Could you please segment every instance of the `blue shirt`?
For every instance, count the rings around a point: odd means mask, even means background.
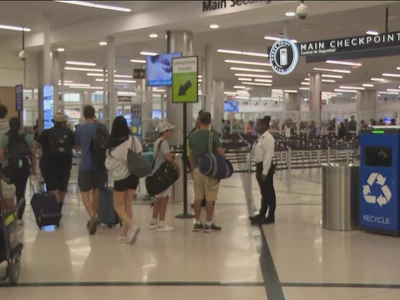
[[[92,139],[96,132],[97,127],[99,124],[105,128],[108,131],[104,125],[100,123],[88,123],[78,126],[78,127],[75,133],[75,144],[82,149],[82,153],[81,158],[79,170],[82,171],[94,171],[98,169],[93,162],[91,153],[90,148],[91,143]]]

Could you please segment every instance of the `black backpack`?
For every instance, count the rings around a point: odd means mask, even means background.
[[[32,153],[28,143],[25,139],[26,134],[19,134],[16,136],[11,135],[13,134],[8,133],[7,135],[9,139],[8,152],[8,164],[3,171],[6,178],[12,183],[16,181],[18,177],[24,174],[29,174],[31,166],[31,157]]]
[[[49,154],[52,157],[59,157],[70,156],[72,153],[72,144],[69,132],[70,131],[66,128],[56,126],[58,127],[53,127],[49,132],[48,144]]]
[[[97,168],[101,171],[106,171],[105,164],[107,149],[108,137],[108,133],[104,125],[100,124],[96,124],[96,131],[93,137],[92,138],[90,146],[90,151],[92,159],[92,161]]]

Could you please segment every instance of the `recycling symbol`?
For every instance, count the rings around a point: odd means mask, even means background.
[[[386,178],[381,175],[382,174],[376,173],[371,173],[367,181],[367,185],[363,185],[363,195],[366,202],[372,204],[376,204],[376,203],[381,207],[384,205],[388,204],[392,196],[392,194],[389,188],[385,183],[386,183]],[[381,187],[380,188],[381,194],[380,192],[379,196],[371,195],[371,187],[375,185],[376,184]]]

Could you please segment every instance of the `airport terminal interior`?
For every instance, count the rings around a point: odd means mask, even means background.
[[[31,198],[46,190],[40,168],[28,178],[25,194],[26,209],[21,221],[9,223],[3,185],[2,206],[0,213],[0,275],[0,299],[59,299],[240,300],[244,299],[261,300],[400,300],[400,161],[400,1],[223,1],[56,1],[0,1],[0,104],[8,108],[7,120],[19,118],[24,136],[36,137],[53,126],[56,116],[64,116],[67,127],[76,134],[86,122],[83,108],[93,106],[97,122],[110,129],[116,116],[125,117],[130,133],[142,143],[142,157],[153,157],[155,143],[167,121],[175,127],[169,141],[174,160],[181,169],[180,177],[172,186],[165,222],[175,230],[152,230],[150,226],[155,198],[150,195],[143,176],[131,202],[134,224],[142,229],[133,245],[117,242],[121,231],[120,224],[99,224],[95,234],[88,234],[88,215],[83,201],[78,178],[82,155],[80,148],[73,151],[73,163],[60,225],[38,227],[38,217],[32,208]],[[186,146],[190,132],[199,125],[202,110],[211,113],[211,124],[233,168],[233,174],[220,182],[212,220],[213,230],[194,232],[195,177],[188,166]],[[276,195],[275,219],[266,222],[248,219],[259,211],[262,201],[259,188],[266,179],[258,173],[257,146],[264,143],[264,134],[259,132],[266,119],[269,123],[269,134],[274,137],[273,184]],[[20,234],[19,246],[11,247],[9,228]],[[114,188],[112,175],[101,193]],[[14,260],[6,253],[19,253]],[[5,155],[0,141],[0,158]],[[41,149],[34,154],[40,159]]]

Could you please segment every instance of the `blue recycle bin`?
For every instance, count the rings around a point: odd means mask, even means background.
[[[400,235],[399,186],[398,187],[399,179],[400,165],[399,161],[400,139],[400,129],[387,127],[385,128],[378,128],[370,129],[362,133],[360,139],[360,226],[364,231],[392,235]]]

